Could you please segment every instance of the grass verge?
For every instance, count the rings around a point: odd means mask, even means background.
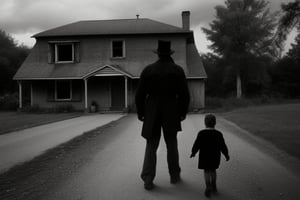
[[[82,115],[82,113],[41,113],[39,114],[35,113],[13,112],[0,112],[0,135],[8,133],[12,131],[16,131],[22,129],[40,125],[44,124],[58,121],[68,119]]]
[[[300,117],[300,103],[296,104],[273,105],[261,106],[252,106],[244,108],[237,109],[229,112],[220,113],[221,116],[230,121],[236,124],[242,128],[258,136],[263,138],[272,143],[280,149],[297,158],[300,159],[300,125],[299,121]]]

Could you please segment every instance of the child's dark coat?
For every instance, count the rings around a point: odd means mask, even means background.
[[[201,130],[198,134],[195,142],[192,149],[192,154],[195,155],[199,150],[199,157],[198,168],[201,169],[216,169],[219,167],[220,163],[221,152],[223,153],[225,157],[228,157],[228,149],[226,145],[222,134],[220,131],[213,129],[203,129],[205,130]]]

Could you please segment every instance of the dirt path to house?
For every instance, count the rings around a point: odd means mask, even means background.
[[[104,200],[133,199],[161,199],[165,200],[172,199],[206,199],[203,193],[205,188],[202,171],[197,170],[197,159],[189,159],[191,147],[198,130],[203,128],[203,115],[189,115],[183,124],[184,132],[179,134],[180,161],[182,170],[182,182],[175,185],[170,185],[166,159],[166,148],[162,139],[158,154],[157,176],[155,180],[156,188],[152,191],[145,191],[139,175],[141,170],[144,153],[145,141],[140,137],[141,124],[133,114],[99,129],[84,135],[56,148],[26,164],[15,168],[7,173],[0,175],[0,199],[41,199],[90,200],[99,199]],[[300,177],[283,164],[279,162],[267,153],[261,150],[253,143],[243,137],[239,137],[243,131],[224,120],[220,120],[218,126],[222,132],[230,150],[231,160],[226,163],[222,157],[221,167],[218,171],[218,179],[219,195],[211,199],[234,200],[240,200],[251,199],[260,200],[270,199],[275,200],[279,199],[294,200],[300,199]]]
[[[4,171],[17,164],[30,160],[35,157],[41,154],[47,150],[66,142],[86,132],[94,129],[106,124],[110,122],[118,119],[124,115],[120,114],[91,114],[78,117],[59,121],[54,123],[50,123],[43,125],[12,132],[8,134],[0,135],[0,173]]]

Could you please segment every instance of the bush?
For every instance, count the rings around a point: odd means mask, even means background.
[[[223,107],[223,103],[224,99],[216,97],[206,97],[205,100],[205,107],[209,109],[214,109]]]
[[[16,93],[12,94],[5,95],[1,97],[0,98],[0,110],[11,110],[16,111],[18,108],[19,101],[18,98],[18,94]]]
[[[61,104],[63,105],[58,105],[54,108],[55,112],[62,113],[70,112],[74,112],[75,110],[72,104]]]
[[[249,99],[243,98],[239,98],[231,97],[227,99],[224,102],[223,106],[226,108],[237,108],[250,106],[252,103],[253,102]]]
[[[43,108],[38,105],[38,104],[34,104],[36,105],[24,107],[22,110],[23,112],[34,113],[63,113],[74,112],[75,110],[73,106],[74,105],[68,104],[56,105],[56,106],[49,108]]]
[[[22,109],[23,112],[36,113],[40,113],[44,112],[44,109],[40,108],[40,106],[36,104],[32,106],[27,106],[23,108]]]
[[[224,98],[212,97],[206,97],[206,105],[205,109],[208,110],[213,110],[224,111],[233,110],[233,109],[245,107],[257,105],[274,104],[276,104],[285,102],[289,102],[292,100],[284,99],[283,99],[279,97],[271,97],[267,95],[263,95],[252,98],[239,98],[239,99],[235,97]]]

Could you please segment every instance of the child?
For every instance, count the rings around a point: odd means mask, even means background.
[[[216,169],[219,167],[220,163],[221,152],[223,153],[227,161],[230,159],[228,154],[228,150],[223,137],[222,133],[214,128],[216,123],[216,118],[213,114],[209,114],[205,116],[205,123],[206,129],[204,129],[199,132],[192,148],[192,153],[190,157],[194,157],[199,150],[199,157],[198,168],[204,170],[204,176],[206,185],[205,196],[210,198],[211,193],[217,193],[216,180]]]

